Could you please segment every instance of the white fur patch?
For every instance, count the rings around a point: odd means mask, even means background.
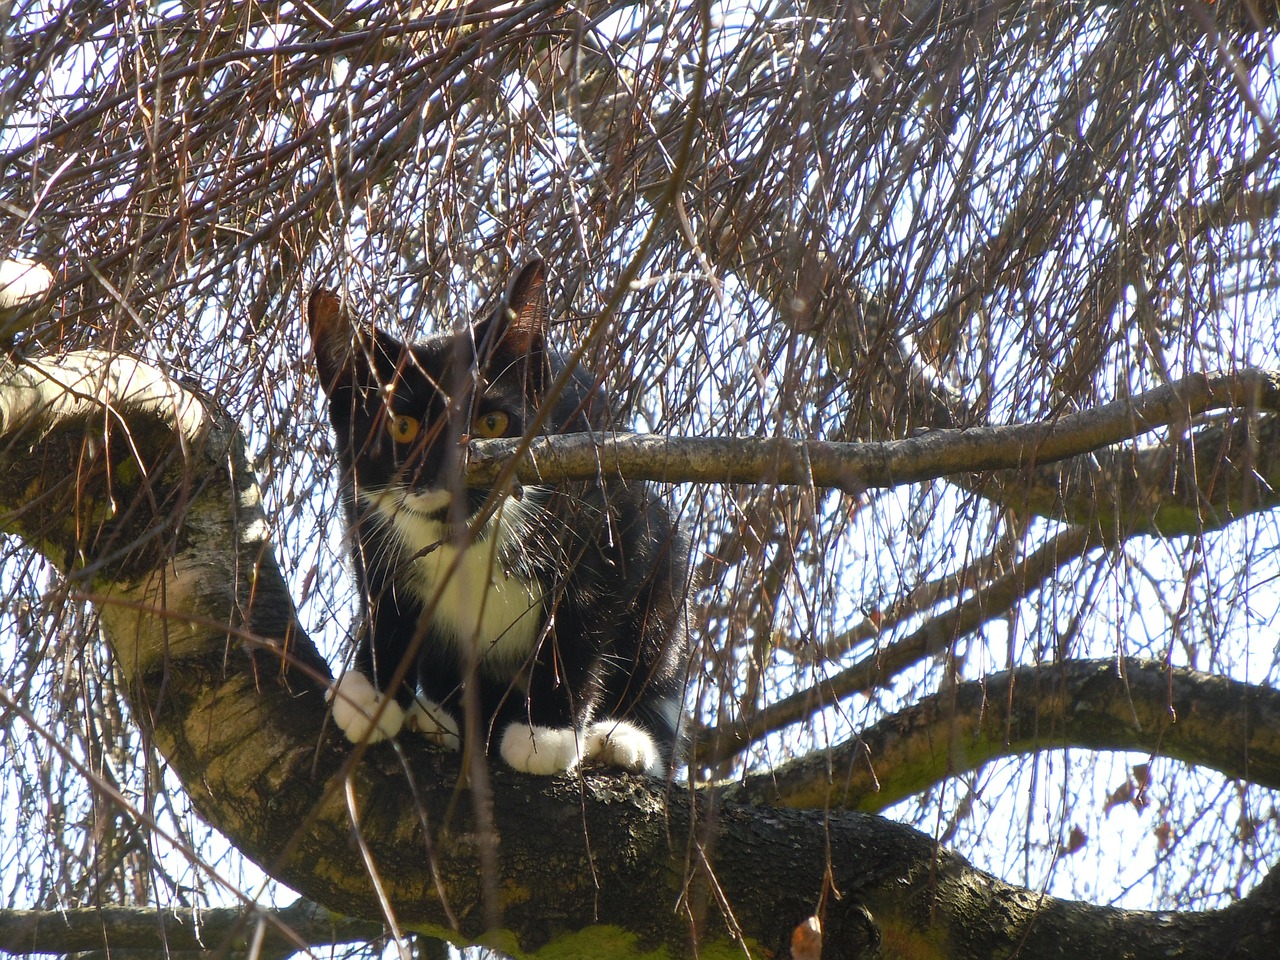
[[[651,775],[661,775],[663,771],[663,753],[649,734],[635,725],[624,720],[609,719],[592,723],[587,729],[583,754],[584,760],[619,768],[634,773],[647,773]]]
[[[508,765],[519,771],[541,775],[552,775],[561,773],[575,768],[581,759],[580,749],[581,739],[579,732],[571,728],[551,728],[512,723],[503,731],[500,747],[501,756]]]
[[[438,746],[456,751],[461,749],[461,735],[455,719],[434,701],[419,695],[407,713],[405,719],[406,727],[425,737]]]
[[[386,698],[375,689],[370,680],[357,670],[348,670],[328,693],[327,698],[332,704],[334,721],[352,743],[374,743],[394,737],[399,731],[404,721],[404,712],[396,701]],[[382,706],[375,725],[373,717]]]
[[[391,489],[364,495],[386,521],[407,555],[412,557],[412,576],[406,586],[416,592],[425,607],[431,609],[434,626],[463,650],[473,644],[483,669],[497,676],[510,677],[526,660],[540,629],[544,594],[542,585],[503,568],[497,559],[504,544],[517,540],[524,533],[523,502],[507,497],[486,529],[497,532],[461,550],[449,542],[449,529],[429,516],[448,506],[449,494],[444,491],[412,493]]]

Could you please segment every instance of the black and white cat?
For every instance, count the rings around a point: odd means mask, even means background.
[[[563,365],[546,344],[549,309],[542,263],[534,261],[517,273],[494,313],[463,331],[407,345],[378,330],[358,329],[338,295],[319,289],[311,295],[306,315],[337,444],[345,506],[364,615],[354,663],[332,692],[334,720],[352,742],[382,740],[408,727],[456,750],[461,740],[464,686],[470,684],[486,743],[496,743],[507,765],[531,773],[559,773],[588,761],[659,775],[674,763],[687,659],[688,547],[660,498],[647,485],[605,476],[591,482],[494,490],[464,487],[461,474],[467,439],[602,430],[612,414],[604,394],[580,367],[557,398],[545,395]]]

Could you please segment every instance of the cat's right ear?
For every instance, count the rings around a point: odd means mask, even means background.
[[[348,311],[341,297],[332,291],[317,287],[311,294],[306,309],[306,319],[312,342],[318,374],[324,391],[331,395],[338,389],[351,387],[353,382],[353,363],[356,349],[354,341],[355,331]]]

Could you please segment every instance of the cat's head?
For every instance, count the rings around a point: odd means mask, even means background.
[[[439,335],[408,345],[381,331],[356,324],[339,295],[320,288],[312,293],[306,312],[320,381],[329,401],[329,411],[342,464],[360,500],[394,494],[398,507],[440,519],[459,493],[466,493],[463,516],[470,516],[486,491],[462,490],[460,474],[467,439],[522,436],[534,421],[554,373],[547,341],[549,309],[542,262],[533,260],[514,275],[499,305],[491,314],[458,333]],[[540,432],[557,432],[579,414],[562,399],[546,412]]]

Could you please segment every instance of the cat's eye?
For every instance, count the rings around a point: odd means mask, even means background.
[[[498,410],[478,414],[473,421],[472,431],[475,436],[484,439],[492,439],[504,436],[509,426],[510,419],[507,413]]]
[[[386,427],[393,440],[402,444],[409,443],[416,439],[420,430],[420,421],[413,417],[401,414],[389,416],[386,422]]]

